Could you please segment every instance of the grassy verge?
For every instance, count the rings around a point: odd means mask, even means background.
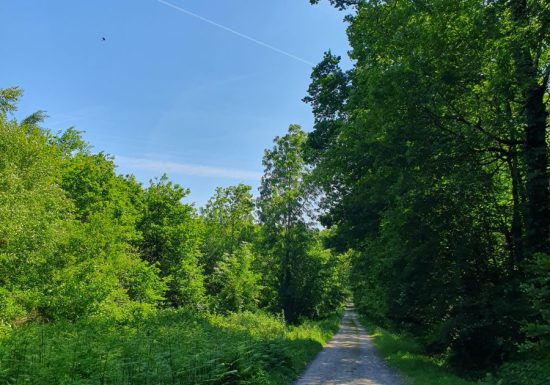
[[[299,374],[337,329],[338,321],[337,317],[317,322],[307,322],[298,326],[288,326],[281,320],[266,314],[245,313],[227,316],[199,316],[183,311],[162,311],[154,316],[122,324],[107,320],[84,320],[73,324],[63,323],[25,326],[0,337],[0,384],[81,385],[96,384],[103,385],[146,384],[150,385],[203,384],[240,384],[271,385],[288,384]]]
[[[550,355],[543,358],[539,357],[526,357],[520,358],[516,361],[506,363],[495,373],[487,376],[484,380],[476,381],[469,381],[459,377],[447,370],[444,360],[435,358],[422,353],[420,346],[410,337],[390,332],[371,323],[364,319],[360,320],[372,337],[373,341],[379,353],[388,365],[403,375],[408,385],[545,385],[550,384]]]
[[[373,342],[382,358],[387,362],[390,367],[401,373],[409,385],[470,385],[481,384],[478,382],[465,380],[449,372],[444,366],[444,361],[423,354],[419,346],[412,338],[387,331],[370,323],[363,318],[361,321],[367,331],[373,338]]]

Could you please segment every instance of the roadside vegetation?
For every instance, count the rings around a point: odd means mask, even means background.
[[[22,91],[15,87],[0,90],[0,378],[7,384],[209,383],[228,384],[287,384],[334,331],[334,316],[352,294],[358,312],[383,329],[373,329],[377,346],[390,364],[411,377],[412,384],[465,385],[477,382],[501,385],[546,385],[550,376],[550,194],[548,135],[550,60],[550,6],[539,0],[329,0],[335,7],[346,9],[352,68],[341,69],[341,59],[329,51],[313,70],[305,101],[313,108],[314,128],[307,133],[294,124],[265,151],[259,196],[254,199],[251,187],[243,184],[219,189],[202,209],[184,202],[189,191],[163,175],[144,186],[131,175],[118,175],[113,157],[93,150],[76,129],[55,132],[43,126],[43,111],[18,120],[15,113]]]
[[[274,147],[266,153],[260,198],[254,200],[250,186],[240,185],[219,189],[201,210],[183,201],[189,191],[162,176],[143,187],[132,175],[118,175],[113,158],[101,152],[95,154],[75,129],[55,133],[41,126],[45,114],[38,112],[18,122],[14,115],[21,92],[18,88],[0,89],[0,384],[288,384],[336,330],[338,313],[348,294],[349,255],[325,247],[326,232],[319,230],[309,218],[311,204],[305,192],[307,170],[302,155],[305,135],[298,126],[291,126],[287,135],[275,139]]]
[[[296,377],[333,334],[338,326],[339,318],[335,316],[323,321],[307,321],[298,326],[287,325],[284,320],[267,314],[246,312],[226,316],[216,315],[197,315],[185,310],[164,310],[145,318],[140,317],[120,323],[106,318],[93,318],[72,323],[64,322],[42,325],[28,325],[0,338],[0,360],[2,367],[0,374],[0,384],[34,384],[38,385],[81,384],[110,384],[114,385],[135,384],[267,384],[288,384]]]
[[[411,385],[546,385],[550,376],[550,359],[532,359],[527,355],[521,360],[503,365],[497,373],[488,373],[481,379],[468,379],[456,373],[448,362],[448,357],[444,354],[436,356],[429,354],[421,342],[413,336],[388,330],[368,321],[364,316],[360,319],[372,339],[379,354],[390,367],[398,372]]]
[[[398,372],[407,380],[409,385],[473,385],[480,384],[476,381],[469,381],[458,376],[450,372],[444,357],[437,358],[424,353],[420,344],[411,337],[390,332],[369,322],[363,317],[361,320],[376,347],[379,354],[390,367]]]
[[[400,335],[412,335],[424,354],[464,378],[484,379],[489,372],[502,384],[547,384],[550,343],[550,194],[548,135],[550,60],[550,8],[545,0],[385,0],[330,0],[331,4],[347,11],[347,32],[350,45],[351,68],[342,68],[340,59],[329,51],[313,71],[306,101],[311,105],[315,118],[314,130],[308,134],[307,158],[313,169],[312,178],[323,192],[320,205],[325,209],[320,221],[332,231],[331,245],[340,250],[352,250],[352,289],[357,310],[370,320]]]

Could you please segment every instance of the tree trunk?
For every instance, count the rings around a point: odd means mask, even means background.
[[[522,93],[525,111],[524,146],[524,152],[527,202],[525,223],[526,235],[526,257],[538,252],[550,252],[549,242],[550,212],[548,168],[548,149],[546,141],[546,134],[547,114],[544,101],[546,82],[539,80],[536,65],[532,56],[527,40],[520,36],[515,36],[516,40],[513,49],[513,56],[515,63],[515,76]],[[525,0],[514,0],[510,2],[513,19],[516,26],[515,32],[519,31],[529,25],[529,11]]]
[[[548,178],[548,150],[546,142],[546,122],[547,116],[543,101],[544,89],[541,85],[528,90],[526,97],[526,116],[527,124],[525,128],[526,139],[525,143],[526,181],[527,203],[526,232],[526,239],[527,249],[530,254],[537,252],[550,252],[548,239],[549,235],[550,220]]]
[[[511,273],[517,266],[517,264],[523,260],[523,225],[522,206],[520,194],[520,188],[522,180],[518,164],[517,154],[514,148],[508,162],[512,183],[513,210],[511,227],[510,231],[511,243]]]

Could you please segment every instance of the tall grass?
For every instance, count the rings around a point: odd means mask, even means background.
[[[362,318],[361,320],[371,337],[379,353],[388,365],[403,375],[408,385],[550,385],[550,353],[543,357],[519,356],[515,360],[504,364],[494,373],[488,373],[483,380],[471,381],[457,376],[447,368],[445,359],[431,356],[425,354],[419,344],[411,337],[391,332],[375,325]]]
[[[423,353],[419,345],[410,337],[390,332],[382,328],[378,327],[362,318],[361,320],[367,331],[372,338],[373,342],[376,347],[378,352],[390,367],[398,371],[405,378],[407,385],[480,385],[479,382],[471,381],[461,378],[446,369],[444,360],[429,356]]]
[[[338,318],[317,322],[307,322],[299,326],[288,326],[280,319],[264,314],[245,313],[226,316],[194,315],[183,310],[166,310],[148,318],[125,323],[102,319],[90,319],[72,323],[58,323],[47,325],[31,325],[19,328],[0,337],[0,384],[73,385],[109,385],[252,384],[288,384],[300,373],[308,362],[337,329]]]

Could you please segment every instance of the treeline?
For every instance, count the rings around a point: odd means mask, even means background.
[[[25,324],[88,319],[109,319],[122,322],[154,314],[159,308],[182,308],[199,313],[225,314],[260,309],[279,314],[294,323],[305,317],[320,318],[338,310],[346,296],[347,257],[323,246],[326,234],[308,222],[308,204],[302,195],[308,174],[302,157],[305,134],[294,125],[287,136],[276,139],[274,149],[266,152],[261,198],[255,201],[250,186],[242,185],[217,189],[215,194],[201,210],[182,201],[190,191],[172,182],[164,176],[143,187],[133,176],[118,175],[112,158],[103,153],[93,153],[77,131],[70,129],[57,134],[40,127],[44,114],[40,111],[18,122],[13,116],[21,92],[17,87],[0,90],[0,331],[5,334]]]
[[[550,74],[550,8],[545,1],[503,0],[486,1],[410,0],[365,1],[331,0],[332,4],[351,13],[347,18],[353,68],[347,72],[340,68],[340,59],[329,52],[314,70],[306,102],[314,108],[315,129],[308,137],[307,160],[314,169],[313,178],[325,194],[320,204],[327,210],[321,222],[333,230],[332,247],[353,250],[353,279],[355,302],[361,311],[378,322],[417,335],[429,353],[443,355],[453,367],[467,373],[483,374],[508,361],[527,357],[529,362],[508,365],[504,383],[541,384],[542,367],[550,362],[550,275],[548,145],[548,81]]]

